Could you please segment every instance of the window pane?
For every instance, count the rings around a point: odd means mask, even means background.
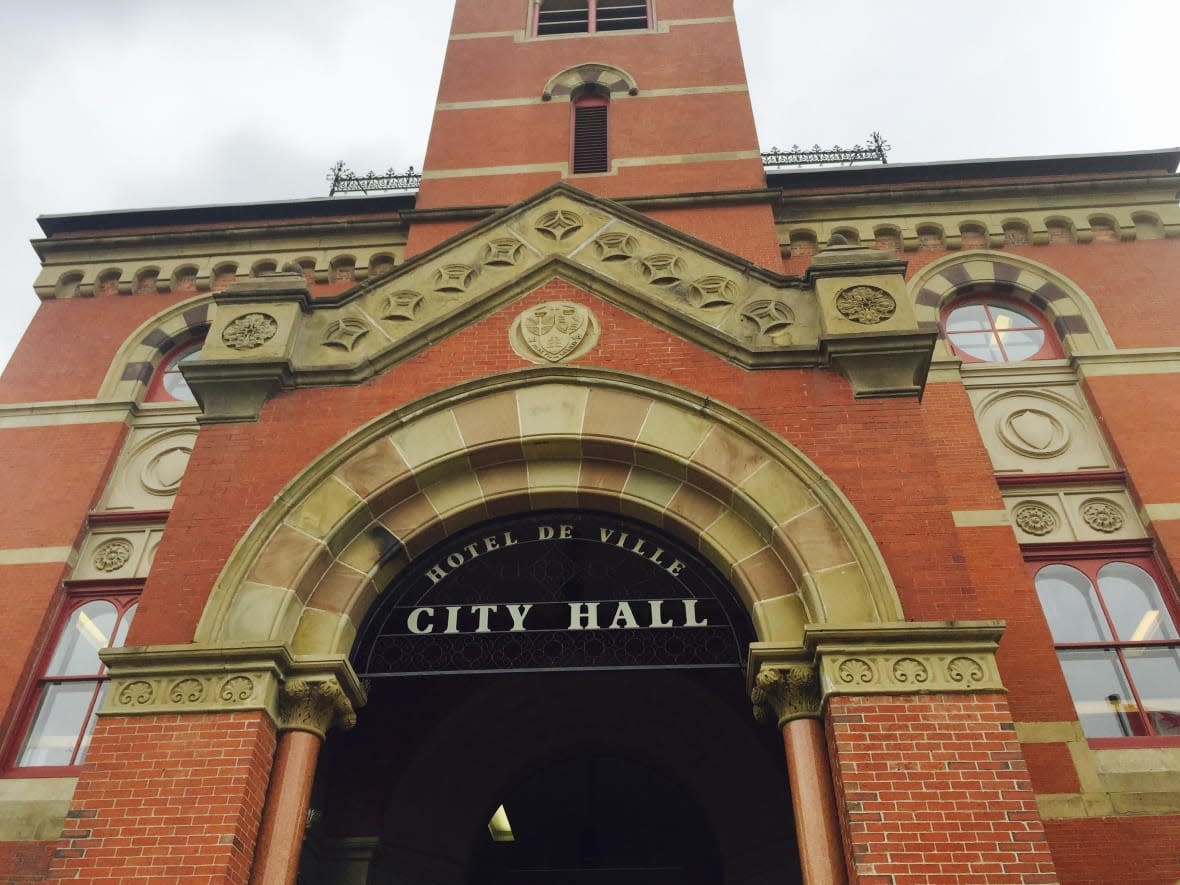
[[[107,646],[117,618],[116,608],[108,601],[93,601],[81,606],[72,613],[64,628],[47,671],[47,676],[98,674],[102,668],[96,651]]]
[[[191,362],[199,358],[201,348],[198,346],[183,353],[168,364],[165,369],[162,380],[163,389],[174,399],[191,402],[196,399],[179,369],[180,364]]]
[[[952,333],[948,335],[953,345],[960,351],[977,359],[992,362],[1003,362],[1004,358],[992,333]]]
[[[1009,361],[1019,361],[1031,358],[1042,348],[1045,338],[1044,332],[1038,329],[1027,331],[1003,332],[998,333],[1002,345]]]
[[[1125,648],[1124,655],[1131,677],[1147,715],[1157,733],[1175,735],[1180,733],[1180,650],[1173,648]]]
[[[1124,676],[1112,650],[1059,650],[1059,656],[1066,680],[1085,734],[1092,738],[1124,737],[1146,733]]]
[[[990,324],[985,310],[982,305],[969,305],[953,309],[947,317],[945,327],[948,332],[965,331],[980,331],[990,329]]]
[[[50,684],[46,686],[31,727],[17,759],[17,766],[69,765],[97,683],[93,682],[71,683]]]
[[[1061,565],[1049,565],[1037,572],[1035,581],[1037,592],[1055,642],[1060,643],[1101,641],[1111,638],[1108,626],[1102,614],[1091,582],[1083,573],[1072,567]]]
[[[1118,637],[1125,641],[1137,642],[1178,638],[1175,626],[1153,578],[1141,568],[1130,563],[1116,562],[1103,566],[1098,573],[1099,588]]]
[[[1038,324],[1033,319],[1014,309],[991,304],[988,308],[993,318],[994,326],[997,330],[1038,328]]]
[[[100,686],[91,714],[86,724],[76,757],[72,763],[79,766],[84,760],[90,744],[97,719],[97,713],[101,708],[110,683],[104,681]]]
[[[128,608],[124,614],[117,630],[114,642],[112,643],[112,647],[119,648],[123,646],[129,629],[137,609],[137,603]]]

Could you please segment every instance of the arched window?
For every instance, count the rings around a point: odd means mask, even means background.
[[[1063,355],[1055,335],[1043,317],[1024,306],[1001,296],[984,296],[956,302],[944,311],[942,326],[946,338],[954,352],[966,362],[991,362],[998,363],[1057,358]]]
[[[538,4],[534,31],[537,36],[645,29],[650,26],[649,0],[543,0]]]
[[[607,92],[588,85],[574,95],[572,102],[572,136],[571,169],[574,174],[609,172],[610,164],[608,145],[608,120],[609,98]]]
[[[1035,584],[1083,730],[1091,739],[1180,737],[1180,639],[1174,618],[1149,560],[1138,563],[1096,559],[1046,565],[1036,573]]]
[[[51,657],[43,666],[22,741],[10,764],[18,768],[71,768],[82,763],[94,728],[96,712],[101,704],[107,683],[106,669],[98,655],[99,649],[122,646],[133,618],[137,597],[134,590],[118,594],[106,594],[99,598],[81,596],[70,601],[57,632],[58,638]]]
[[[171,401],[194,402],[195,397],[180,370],[180,366],[199,357],[203,341],[188,343],[174,349],[166,356],[154,373],[145,400],[152,402],[167,402]]]

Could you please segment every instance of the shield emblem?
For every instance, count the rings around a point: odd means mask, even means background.
[[[1042,411],[1034,409],[1023,409],[1011,414],[1008,419],[1008,425],[1011,433],[1022,443],[1029,448],[1042,453],[1046,453],[1054,449],[1059,445],[1064,432],[1059,422],[1052,416]]]
[[[584,307],[568,302],[553,302],[536,306],[522,317],[521,330],[524,341],[533,352],[551,362],[557,362],[575,350],[585,337],[589,327],[589,313]]]

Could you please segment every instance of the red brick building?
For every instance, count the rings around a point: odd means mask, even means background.
[[[0,662],[0,882],[365,883],[1151,883],[1180,882],[1180,469],[1177,151],[775,171],[763,167],[729,0],[458,0],[423,175],[416,193],[43,217],[41,307],[0,382],[0,581],[7,605]]]

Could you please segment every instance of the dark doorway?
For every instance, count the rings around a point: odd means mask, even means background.
[[[591,754],[547,764],[508,791],[492,822],[500,825],[480,842],[472,860],[471,885],[721,885],[721,858],[709,824],[689,793],[674,779],[650,767],[620,756]]]

